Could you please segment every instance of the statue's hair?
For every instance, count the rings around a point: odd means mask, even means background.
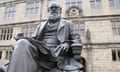
[[[56,2],[50,2],[50,4],[49,4],[47,9],[49,12],[49,9],[53,6],[54,6],[58,7],[62,10],[61,6]]]

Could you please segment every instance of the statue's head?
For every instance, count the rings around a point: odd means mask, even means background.
[[[51,2],[48,6],[48,19],[52,21],[55,21],[60,19],[61,17],[61,8],[59,4],[55,2]]]
[[[14,38],[17,42],[18,40],[24,38],[24,33],[17,33],[14,37]]]

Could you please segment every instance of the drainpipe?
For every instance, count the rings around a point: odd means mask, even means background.
[[[40,24],[42,20],[42,15],[43,3],[44,0],[40,0],[40,7],[41,5],[40,10]]]
[[[87,61],[88,59],[87,63],[86,67],[87,65],[87,72],[93,72],[93,65],[92,61],[93,63],[92,57],[93,59],[92,55],[91,42],[91,31],[90,33],[89,29],[87,29],[86,34],[86,40],[87,44],[86,42],[87,54]]]

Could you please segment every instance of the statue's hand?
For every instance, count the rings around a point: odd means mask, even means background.
[[[59,45],[58,44],[57,48],[61,48],[64,52],[67,52],[69,48],[69,44],[68,43],[64,43]]]
[[[57,57],[64,54],[64,53],[68,52],[69,46],[69,44],[68,43],[64,43],[59,45],[58,44],[57,48],[56,48],[52,50],[51,49],[51,54],[53,57]]]

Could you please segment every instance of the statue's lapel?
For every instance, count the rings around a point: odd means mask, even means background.
[[[60,23],[58,27],[58,31],[63,27],[64,27],[65,24],[63,20],[61,18]]]
[[[43,30],[45,27],[48,21],[46,21],[39,26],[41,26],[39,30],[40,35],[43,31]]]

